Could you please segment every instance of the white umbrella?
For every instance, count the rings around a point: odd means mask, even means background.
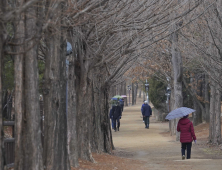
[[[195,112],[195,110],[190,108],[185,107],[182,107],[178,108],[172,111],[167,115],[165,119],[171,120],[176,118],[180,118],[188,115],[193,112]]]

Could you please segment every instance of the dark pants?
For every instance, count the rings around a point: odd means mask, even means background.
[[[116,125],[117,123],[117,128],[121,127],[120,126],[120,118],[119,117],[117,118],[113,118],[114,126],[114,130],[116,130]]]
[[[145,127],[149,128],[149,116],[146,116],[144,117]]]
[[[187,159],[190,159],[191,155],[191,152],[192,142],[188,143],[181,143],[181,148],[182,156],[185,155],[185,150],[187,150]]]

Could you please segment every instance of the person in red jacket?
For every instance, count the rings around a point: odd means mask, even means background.
[[[196,143],[196,137],[194,131],[193,123],[188,119],[188,115],[186,116],[185,116],[179,120],[177,127],[177,131],[182,133],[180,133],[180,138],[182,154],[182,158],[184,161],[185,157],[185,150],[187,150],[187,159],[190,159],[191,155],[192,140],[193,141]]]

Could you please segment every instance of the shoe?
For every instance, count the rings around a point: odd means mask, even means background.
[[[185,160],[185,155],[183,155],[182,158],[182,160]]]
[[[116,129],[119,131],[119,128]]]

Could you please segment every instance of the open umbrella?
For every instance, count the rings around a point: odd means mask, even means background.
[[[128,97],[125,95],[121,95],[122,98]]]
[[[122,96],[118,95],[116,95],[112,98],[122,98]]]
[[[111,98],[111,100],[116,101],[120,100],[118,99],[120,98]]]
[[[188,115],[193,112],[195,112],[195,110],[190,108],[185,107],[182,107],[178,108],[172,111],[167,115],[165,119],[171,120],[174,119],[183,117]]]
[[[123,98],[119,95],[115,95],[117,96],[113,96],[111,100],[118,100]]]

